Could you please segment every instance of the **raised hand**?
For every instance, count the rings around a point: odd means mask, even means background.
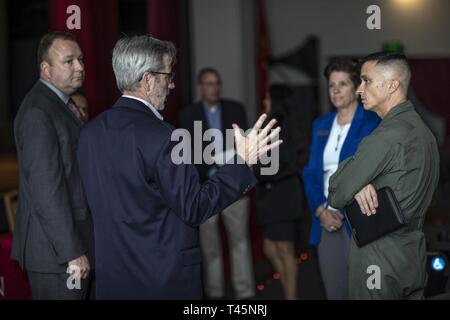
[[[261,128],[268,115],[262,114],[256,122],[248,135],[244,136],[237,124],[233,124],[235,138],[236,150],[237,153],[246,163],[250,167],[256,163],[259,159],[269,151],[279,146],[284,141],[277,139],[276,141],[272,141],[278,136],[281,129],[278,127],[273,130],[272,129],[276,123],[275,119],[271,120],[262,130]]]

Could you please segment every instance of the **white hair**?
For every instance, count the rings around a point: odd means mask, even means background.
[[[134,91],[139,87],[139,83],[142,77],[145,72],[162,70],[164,67],[163,59],[166,54],[169,57],[171,65],[175,65],[176,55],[176,51],[175,47],[171,42],[163,41],[147,35],[142,36],[124,37],[117,42],[113,50],[112,64],[115,75],[118,88],[121,92],[128,91]]]

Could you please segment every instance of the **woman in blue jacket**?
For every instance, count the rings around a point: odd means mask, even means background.
[[[303,178],[306,195],[310,209],[313,214],[310,238],[310,244],[317,246],[320,269],[327,296],[329,300],[348,299],[348,256],[351,231],[341,212],[327,205],[328,187],[329,178],[336,170],[339,163],[355,153],[359,143],[376,128],[380,121],[375,113],[364,110],[363,106],[358,101],[356,90],[360,83],[360,66],[356,61],[345,59],[341,59],[331,62],[326,68],[324,74],[327,79],[330,99],[336,110],[314,120],[309,162],[303,169]]]

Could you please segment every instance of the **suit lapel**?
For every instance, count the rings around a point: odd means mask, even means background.
[[[83,124],[82,123],[74,114],[64,102],[49,88],[39,80],[38,79],[37,88],[38,90],[42,92],[45,96],[55,104],[56,104],[57,108],[61,109],[63,113],[73,121],[77,126],[81,128]]]
[[[65,104],[59,99],[64,111],[77,125],[77,126],[81,128],[83,124],[80,119],[77,118],[75,114],[71,111],[67,105],[63,105]]]
[[[320,144],[320,147],[322,151],[324,150],[329,138],[330,133],[334,119],[336,115],[335,111],[327,117],[319,128],[316,134],[318,135]]]
[[[348,156],[348,152],[350,147],[349,144],[353,142],[355,138],[356,133],[360,131],[360,128],[363,122],[364,110],[362,106],[358,104],[357,108],[348,133],[343,145],[342,148],[340,155],[340,161],[347,158]]]
[[[319,152],[317,153],[318,157],[317,162],[318,168],[323,168],[323,155],[325,147],[328,141],[331,129],[334,119],[336,115],[336,112],[333,112],[326,116],[326,117],[318,128],[315,134],[317,135],[318,147]]]

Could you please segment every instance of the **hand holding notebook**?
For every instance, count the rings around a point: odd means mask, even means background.
[[[377,191],[377,197],[378,206],[375,214],[364,214],[361,210],[360,206],[356,200],[355,200],[344,208],[346,217],[353,231],[353,236],[358,247],[361,247],[382,237],[400,228],[405,225],[405,220],[393,192],[388,186]],[[363,210],[367,212],[372,210]]]
[[[375,188],[372,184],[368,184],[355,195],[354,198],[357,202],[363,214],[369,215],[374,214],[376,213],[376,209],[378,206],[378,201],[377,192]]]

